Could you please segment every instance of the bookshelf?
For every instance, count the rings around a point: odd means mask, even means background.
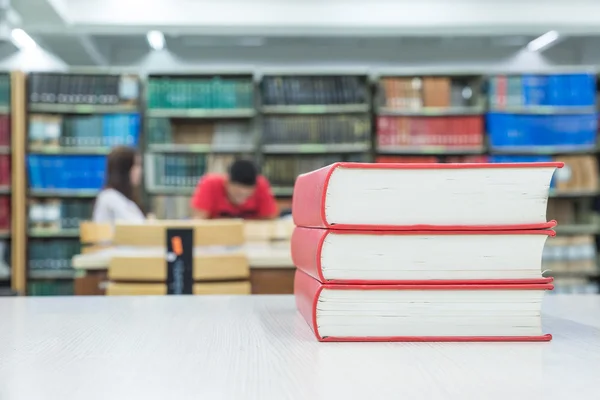
[[[145,150],[144,164],[145,186],[151,205],[158,218],[189,218],[189,199],[200,177],[207,172],[223,173],[234,158],[241,155],[255,159],[257,155],[256,104],[256,89],[252,72],[208,73],[181,75],[150,75],[147,80],[144,146]]]
[[[318,168],[337,161],[372,161],[372,140],[371,97],[368,76],[351,73],[343,74],[334,73],[326,74],[281,74],[271,73],[263,76],[260,82],[261,148],[262,173],[270,180],[275,195],[279,197],[291,197],[295,178],[298,174]]]
[[[13,153],[11,135],[11,111],[13,110],[12,97],[12,78],[11,73],[3,72],[0,75],[0,288],[10,287],[12,279],[15,275],[11,267],[13,263],[11,259],[12,249],[14,242],[11,215],[11,209],[13,197],[13,182],[15,182],[13,175],[14,171],[11,160],[14,155]]]
[[[68,295],[73,293],[73,278],[75,273],[71,266],[71,257],[80,252],[79,235],[79,222],[90,218],[95,197],[103,185],[106,157],[112,147],[120,145],[137,146],[141,130],[140,101],[141,84],[138,76],[126,74],[81,73],[74,71],[70,73],[32,73],[27,76],[27,132],[24,139],[26,158],[23,162],[27,170],[26,210],[21,223],[24,227],[26,244],[22,249],[27,279],[27,293],[31,295]]]

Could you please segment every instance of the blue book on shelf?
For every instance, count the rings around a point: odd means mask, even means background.
[[[540,106],[547,105],[548,101],[548,77],[543,75],[523,75],[521,79],[523,96],[523,106]]]

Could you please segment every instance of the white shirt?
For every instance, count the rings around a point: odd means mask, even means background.
[[[109,223],[113,224],[118,221],[135,223],[142,222],[145,220],[143,213],[135,203],[116,190],[112,189],[106,189],[101,191],[97,197],[93,213],[93,221],[96,223]]]

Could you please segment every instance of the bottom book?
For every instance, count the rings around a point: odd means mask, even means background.
[[[313,331],[319,341],[428,341],[432,342],[505,341],[549,341],[553,336],[542,333],[541,308],[544,291],[554,289],[552,284],[475,285],[471,284],[431,285],[356,285],[324,284],[297,269],[295,278],[294,289],[297,308]]]

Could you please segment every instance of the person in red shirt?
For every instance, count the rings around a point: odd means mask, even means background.
[[[249,160],[237,160],[229,167],[229,172],[226,176],[218,174],[205,174],[199,181],[191,200],[191,205],[194,217],[201,219],[230,218],[259,219],[270,219],[278,217],[278,207],[267,179],[258,173],[256,166]]]

